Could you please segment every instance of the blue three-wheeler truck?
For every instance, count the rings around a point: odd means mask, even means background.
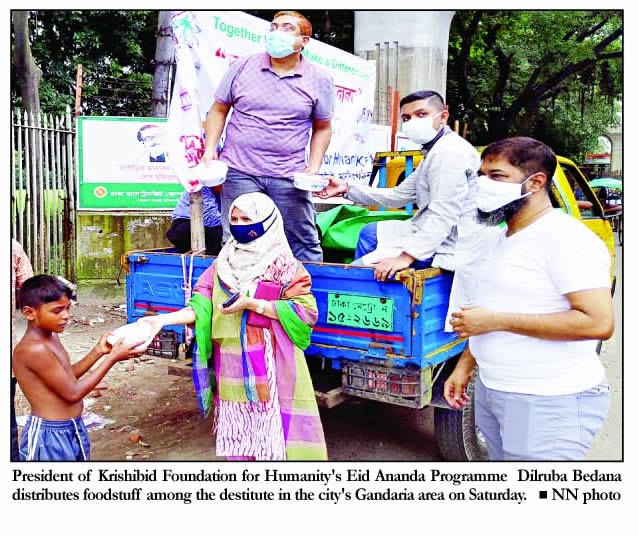
[[[311,344],[306,353],[313,377],[323,376],[315,384],[330,385],[326,392],[316,392],[323,406],[330,406],[349,395],[418,409],[434,404],[437,442],[444,457],[451,460],[481,460],[485,453],[475,431],[472,403],[461,411],[451,409],[442,397],[442,386],[467,342],[454,334],[443,331],[453,274],[435,268],[401,271],[394,280],[375,281],[373,268],[327,263],[303,263],[312,277],[312,290],[317,300],[319,318],[311,336]],[[192,260],[192,286],[215,257],[181,255],[170,249],[133,252],[125,255],[128,322],[134,322],[142,316],[172,312],[181,309],[185,305],[184,271],[189,278]],[[185,327],[168,326],[151,351],[155,355],[175,356],[174,348],[185,341]],[[326,379],[340,377],[339,385],[330,384]]]
[[[486,451],[474,424],[473,403],[461,411],[450,409],[442,395],[442,386],[467,342],[454,334],[443,331],[453,274],[435,268],[401,271],[394,279],[377,282],[372,268],[325,263],[303,263],[312,277],[312,290],[317,300],[319,318],[306,353],[320,405],[329,408],[351,396],[420,409],[428,405],[435,406],[435,426],[437,441],[445,460],[485,460]],[[186,305],[185,287],[194,287],[198,277],[213,261],[215,257],[183,255],[170,248],[130,252],[122,257],[122,265],[126,268],[127,320],[133,322],[145,315],[161,314],[178,310]],[[177,356],[176,346],[185,342],[185,326],[170,326],[160,334],[149,351],[154,355]],[[380,186],[385,184],[385,158],[381,158]],[[412,153],[406,153],[406,173],[412,171]],[[408,217],[398,213],[396,217]]]
[[[304,263],[312,278],[312,289],[318,303],[319,319],[312,333],[311,344],[306,354],[320,404],[329,407],[350,396],[419,409],[434,405],[436,439],[443,457],[448,460],[486,460],[485,444],[475,427],[473,399],[463,410],[452,410],[443,399],[442,388],[467,342],[454,334],[443,331],[453,274],[434,268],[402,271],[392,279],[381,282],[375,281],[373,268],[351,266],[344,263]],[[213,261],[214,257],[182,255],[170,249],[133,251],[123,256],[122,265],[127,269],[126,286],[128,323],[145,315],[172,312],[184,307],[186,300],[184,288],[193,287],[198,277]],[[610,225],[595,195],[574,163],[560,156],[552,187],[554,207],[579,219],[604,241],[614,260],[614,241]],[[420,152],[407,152],[385,164],[385,160],[395,154],[378,152],[379,186],[394,185],[411,172],[422,156]],[[184,326],[172,326],[163,331],[148,351],[154,354],[175,356],[177,346],[185,341]],[[577,189],[589,203],[586,209],[580,207],[575,195]],[[409,216],[405,213],[395,213],[398,218]],[[470,396],[474,387],[471,382],[468,389]]]

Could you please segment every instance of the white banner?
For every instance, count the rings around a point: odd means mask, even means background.
[[[242,56],[264,51],[264,37],[271,23],[242,12],[222,11],[172,12],[172,22],[177,63],[176,79],[169,114],[167,137],[170,159],[181,182],[188,191],[197,191],[202,185],[188,172],[199,162],[204,150],[204,132],[203,123],[213,102],[216,88],[231,62]],[[326,153],[320,174],[340,173],[345,179],[366,181],[370,178],[375,151],[386,149],[373,146],[370,139],[368,126],[372,119],[375,87],[375,63],[312,39],[304,50],[304,58],[329,72],[334,79],[336,96],[331,143]]]

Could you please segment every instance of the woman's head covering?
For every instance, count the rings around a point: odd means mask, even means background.
[[[240,210],[255,223],[264,222],[265,233],[251,242],[241,243],[231,236],[219,253],[216,263],[216,272],[225,284],[235,290],[247,291],[256,279],[263,279],[277,282],[281,284],[289,282],[295,274],[298,263],[292,253],[285,235],[282,217],[274,202],[267,195],[257,192],[242,195],[235,199],[229,210],[228,220],[230,221],[234,206]]]

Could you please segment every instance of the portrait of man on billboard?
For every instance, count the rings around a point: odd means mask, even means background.
[[[161,130],[158,125],[148,124],[140,128],[137,134],[137,138],[148,155],[149,162],[165,162],[165,153],[161,137]]]

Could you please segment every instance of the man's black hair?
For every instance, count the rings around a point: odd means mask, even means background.
[[[30,278],[23,283],[19,291],[19,302],[21,307],[27,306],[36,308],[44,304],[59,300],[65,295],[71,301],[73,292],[71,288],[54,276],[42,274]]]
[[[445,105],[443,97],[435,91],[429,90],[420,90],[412,93],[404,97],[400,101],[400,107],[402,107],[406,104],[419,100],[426,100],[430,103],[439,111],[445,110]]]
[[[557,165],[557,159],[555,154],[547,145],[532,138],[526,137],[513,137],[497,141],[488,145],[481,154],[481,159],[494,158],[502,157],[515,167],[521,169],[527,178],[533,174],[541,172],[545,174],[547,178],[545,187],[548,192],[551,192],[552,179]]]

